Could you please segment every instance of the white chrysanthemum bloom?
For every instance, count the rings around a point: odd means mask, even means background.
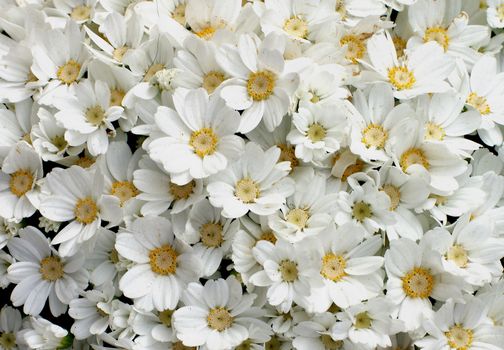
[[[278,212],[270,216],[268,220],[269,225],[276,235],[291,243],[299,242],[307,237],[314,236],[318,234],[329,226],[332,221],[333,204],[337,199],[338,193],[326,194],[326,179],[324,175],[315,173],[313,168],[302,168],[295,178],[296,182],[296,192],[286,200],[286,204],[282,206]]]
[[[326,104],[322,105],[314,104],[299,108],[298,112],[293,114],[293,127],[287,138],[290,143],[295,146],[295,156],[306,162],[316,161],[320,161],[324,159],[329,155],[339,150],[341,146],[345,141],[345,132],[347,129],[347,119],[344,113],[342,104]]]
[[[34,214],[39,203],[39,189],[37,183],[43,176],[42,162],[39,156],[28,143],[22,141],[14,145],[3,162],[0,172],[0,211],[0,216],[5,219],[19,222],[24,218],[32,216]]]
[[[80,248],[82,244],[89,241],[92,245],[97,231],[101,225],[102,219],[108,222],[112,225],[122,217],[118,197],[104,194],[104,182],[103,175],[98,171],[93,173],[78,166],[73,166],[67,169],[55,168],[46,178],[42,190],[41,201],[39,209],[42,215],[54,221],[61,222],[71,221],[50,241],[54,245],[59,244],[59,253],[63,256],[71,256]]]
[[[277,162],[281,153],[279,148],[273,147],[264,152],[256,143],[250,142],[245,145],[245,152],[241,158],[226,169],[210,179],[207,188],[210,202],[214,207],[222,208],[222,216],[229,218],[238,218],[250,211],[259,215],[271,215],[285,202],[285,198],[294,192],[294,181],[287,176],[291,169],[289,162]]]
[[[6,108],[4,105],[0,106],[0,162],[4,159],[15,144],[22,140],[31,143],[30,134],[32,127],[32,117],[33,103],[29,98],[28,100],[10,105],[10,108]]]
[[[163,26],[163,23],[171,21],[176,21],[182,28],[180,29],[185,29],[188,25],[186,20],[185,13],[187,5],[187,0],[156,0],[154,1],[142,1],[134,3],[134,10],[141,18],[144,25],[149,29],[157,25]],[[128,0],[121,0],[126,1]]]
[[[8,220],[4,219],[5,218],[0,217],[0,249],[3,249],[10,239],[11,239],[16,236],[21,228],[22,228],[22,224]]]
[[[299,84],[299,77],[297,73],[289,72],[284,61],[283,53],[285,46],[285,39],[272,33],[261,42],[257,36],[241,35],[236,47],[228,44],[223,44],[216,57],[217,61],[233,79],[230,79],[222,89],[220,94],[229,106],[237,110],[243,110],[241,115],[239,131],[243,133],[251,132],[259,123],[263,119],[267,129],[271,131],[280,124],[290,105],[290,101]]]
[[[239,344],[235,349],[242,349],[261,350],[272,346],[267,344],[271,341],[273,333],[269,325],[264,322],[253,322],[248,325],[248,337]]]
[[[155,309],[161,311],[175,308],[187,283],[197,280],[200,275],[201,269],[200,261],[189,246],[174,237],[170,221],[160,217],[144,217],[136,220],[131,224],[129,230],[122,229],[118,235],[115,247],[120,255],[130,260],[134,263],[122,277],[119,283],[120,288],[126,297],[133,299],[138,308],[147,311]]]
[[[9,281],[7,272],[8,268],[11,264],[15,262],[15,260],[12,256],[7,253],[3,251],[0,251],[0,288],[4,289],[8,286],[9,286],[11,282]]]
[[[79,24],[82,24],[91,20],[95,17],[95,8],[98,0],[54,0],[54,7],[60,15],[62,15],[74,21]]]
[[[177,343],[178,340],[172,324],[174,310],[167,309],[162,311],[145,312],[138,309],[131,321],[133,330],[138,336],[135,340],[135,345],[132,350],[157,350],[167,346],[171,343]]]
[[[198,283],[190,283],[183,297],[184,305],[173,313],[173,325],[177,333],[177,337],[181,340],[185,346],[203,346],[210,350],[226,349],[236,347],[249,337],[248,327],[252,324],[259,326],[266,326],[260,318],[264,314],[263,310],[253,305],[256,295],[252,293],[242,294],[241,284],[232,276],[226,279],[210,280],[206,282],[204,286]]]
[[[114,286],[110,282],[103,285],[101,289],[93,289],[81,293],[82,297],[74,299],[69,303],[69,315],[75,320],[71,328],[71,332],[75,335],[76,339],[82,340],[94,335],[101,334],[107,330],[112,311],[112,299],[114,298],[115,290]]]
[[[116,131],[112,123],[122,117],[123,113],[123,108],[119,106],[112,106],[110,103],[110,90],[105,82],[97,81],[93,85],[88,79],[76,85],[74,89],[73,93],[64,95],[54,100],[54,106],[59,110],[55,115],[56,120],[66,129],[65,138],[69,145],[74,146],[79,146],[85,143],[90,153],[94,156],[106,153],[109,144],[107,130]]]
[[[362,62],[376,73],[376,77],[371,71],[369,77],[365,78],[371,82],[385,81],[393,87],[394,91],[394,97],[401,99],[410,99],[423,94],[430,93],[440,93],[449,91],[451,87],[445,80],[454,68],[454,64],[453,59],[444,54],[443,48],[436,43],[430,42],[421,45],[412,50],[405,58],[398,60],[395,46],[389,33],[384,31],[384,33],[376,34],[367,41],[367,46],[370,63]]]
[[[41,317],[30,317],[26,325],[18,334],[18,338],[23,339],[21,344],[31,349],[45,350],[54,349],[67,349],[72,346],[73,338],[69,334],[67,330]]]
[[[9,251],[17,261],[8,267],[8,277],[11,282],[17,284],[11,295],[11,299],[14,306],[24,305],[23,312],[30,315],[38,315],[44,307],[48,299],[51,312],[54,316],[58,316],[66,311],[67,304],[81,292],[88,285],[88,272],[83,268],[84,260],[84,255],[79,252],[69,258],[62,258],[51,248],[47,239],[38,229],[30,226],[20,231],[19,236],[11,240],[8,245]]]
[[[406,331],[417,329],[424,319],[432,316],[432,305],[430,299],[445,301],[449,299],[462,300],[462,289],[464,285],[460,278],[448,274],[443,267],[440,254],[421,242],[419,245],[407,238],[401,238],[390,242],[390,247],[385,254],[385,267],[388,279],[385,287],[387,291],[387,298],[397,305],[394,314],[403,321]]]
[[[141,209],[141,214],[145,216],[150,215],[158,215],[164,212],[171,206],[171,214],[178,214],[204,198],[205,194],[202,180],[193,180],[184,185],[178,185],[171,181],[170,176],[164,172],[151,160],[147,156],[139,161],[139,168],[133,172],[133,184],[140,192],[137,198],[145,202]]]
[[[159,133],[153,133],[145,147],[153,160],[161,164],[166,171],[171,174],[172,181],[179,185],[185,185],[193,179],[205,178],[226,168],[230,162],[237,160],[243,151],[244,143],[242,139],[234,134],[239,129],[239,114],[225,105],[223,100],[217,95],[212,95],[210,98],[204,89],[186,90],[178,89],[173,96],[176,111],[166,107],[158,107],[155,117],[157,127],[161,129]]]
[[[268,302],[272,305],[278,307],[281,312],[288,312],[291,308],[293,303],[299,303],[302,298],[308,296],[310,292],[310,288],[317,285],[317,278],[316,267],[313,261],[308,258],[307,254],[300,245],[293,245],[284,241],[278,241],[274,244],[268,241],[260,240],[253,249],[253,253],[256,259],[263,269],[253,274],[249,279],[250,283],[259,287],[268,287],[267,296]]]
[[[488,0],[484,2],[488,6],[486,10],[486,16],[487,22],[491,28],[504,28],[504,0]]]
[[[430,349],[434,350],[449,349],[500,349],[504,341],[504,328],[493,325],[486,316],[486,309],[484,304],[477,298],[471,296],[467,296],[462,303],[456,303],[451,300],[447,301],[431,318],[424,320],[423,327],[426,331],[428,335],[419,340],[415,341],[415,345],[422,349]]]
[[[328,178],[328,186],[336,192],[343,190],[348,190],[348,178],[355,173],[363,172],[365,173],[371,169],[375,165],[372,163],[363,161],[360,156],[356,155],[348,148],[342,148],[331,157],[327,158],[325,161],[325,166],[330,168],[331,177]]]
[[[354,179],[350,178],[348,182],[351,188],[351,192],[339,192],[339,198],[336,203],[339,209],[336,213],[335,217],[335,221],[339,226],[347,222],[352,222],[362,227],[366,230],[368,237],[380,229],[384,230],[387,226],[395,223],[393,214],[389,211],[391,204],[390,197],[384,191],[380,191],[375,184],[368,182],[361,185]]]
[[[352,27],[360,20],[369,16],[380,16],[385,14],[387,10],[383,3],[386,1],[362,0],[322,0],[321,2],[327,7],[330,12],[335,11],[339,18],[350,27]]]
[[[330,335],[337,340],[348,338],[353,342],[358,344],[362,344],[367,348],[374,349],[378,346],[384,347],[392,345],[390,335],[397,333],[402,327],[401,322],[390,318],[390,311],[393,307],[393,303],[383,297],[371,299],[364,303],[358,305],[352,306],[337,314],[337,316],[340,322],[336,322],[330,329]]]
[[[228,252],[233,241],[234,237],[240,226],[239,221],[224,218],[220,214],[221,210],[212,206],[207,199],[205,199],[193,205],[189,212],[185,229],[180,238],[193,246],[194,253],[199,256],[203,266],[202,273],[204,277],[210,276],[218,270],[223,258]]]
[[[293,329],[294,336],[293,345],[295,349],[299,350],[312,349],[316,350],[329,349],[337,349],[343,346],[343,341],[331,338],[330,329],[336,322],[336,317],[333,313],[327,312],[316,314],[308,320],[299,322]]]
[[[19,331],[21,330],[22,325],[22,321],[21,314],[18,310],[6,305],[4,305],[0,311],[0,350],[14,350],[18,349],[20,344],[18,344]]]
[[[390,85],[378,83],[374,85],[366,91],[356,90],[353,95],[352,104],[344,104],[349,114],[348,118],[351,126],[350,137],[350,150],[355,154],[359,155],[363,160],[370,161],[386,161],[390,159],[389,150],[392,136],[401,133],[404,127],[405,121],[409,118],[415,118],[414,110],[407,104],[403,104],[395,105],[392,87]]]
[[[310,320],[310,316],[304,309],[304,308],[298,305],[294,305],[288,312],[282,312],[277,308],[270,305],[266,304],[266,315],[265,315],[268,319],[268,323],[271,328],[276,335],[281,335],[286,338],[291,338],[294,336],[293,327],[298,323]]]
[[[466,282],[475,286],[481,286],[494,280],[499,277],[502,271],[502,266],[499,260],[504,257],[504,240],[501,238],[494,237],[492,226],[490,223],[479,220],[470,221],[470,215],[465,215],[458,219],[451,235],[446,229],[440,228],[436,228],[424,234],[423,241],[432,249],[439,252],[442,256],[442,261],[445,271],[455,275],[463,277]]]

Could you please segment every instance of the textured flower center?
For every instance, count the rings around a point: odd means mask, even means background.
[[[70,84],[74,83],[78,78],[80,72],[81,66],[79,63],[74,60],[69,60],[68,62],[58,68],[57,73],[57,78],[62,82],[69,85]]]
[[[357,63],[357,60],[363,58],[365,51],[365,45],[363,41],[358,36],[349,34],[344,36],[340,39],[340,43],[342,46],[347,45],[347,50],[345,54],[346,58],[354,63]]]
[[[273,335],[269,341],[265,343],[265,347],[264,345],[265,350],[281,350],[282,344],[282,343],[278,336],[274,335]]]
[[[78,222],[82,224],[91,224],[97,217],[98,212],[98,208],[94,200],[89,197],[87,197],[78,200],[75,206],[74,210],[74,214]]]
[[[112,55],[114,59],[120,62],[122,62],[124,56],[129,49],[129,47],[127,46],[124,46],[114,49]]]
[[[405,40],[398,36],[394,36],[392,40],[395,48],[397,57],[399,58],[404,56],[404,51],[406,48],[406,44],[407,44]]]
[[[177,252],[171,245],[167,244],[160,247],[150,250],[149,255],[151,270],[156,273],[162,275],[166,275],[175,274],[177,267]]]
[[[91,7],[83,5],[79,5],[72,9],[70,16],[73,20],[78,21],[84,21],[90,19]]]
[[[120,201],[121,206],[130,199],[138,195],[139,192],[132,182],[128,181],[117,181],[112,184],[112,187],[110,193],[118,198]]]
[[[463,268],[467,266],[468,260],[467,251],[460,245],[455,245],[451,247],[450,247],[446,255],[448,260],[450,260],[454,262],[457,266]]]
[[[300,229],[301,229],[305,228],[308,220],[310,216],[308,210],[299,208],[294,208],[287,213],[286,218],[287,221],[295,225]]]
[[[298,16],[293,16],[285,21],[283,28],[286,33],[292,36],[303,39],[306,39],[308,35],[308,25],[306,21],[300,17]]]
[[[266,231],[262,233],[258,240],[258,241],[263,240],[268,241],[273,244],[275,244],[277,240],[277,239],[273,232],[271,231]]]
[[[265,71],[261,71],[250,73],[247,82],[247,91],[249,96],[255,101],[259,101],[263,100],[268,99],[273,92],[275,85],[276,77],[274,73],[267,70],[263,70]]]
[[[68,144],[64,137],[64,135],[57,135],[52,138],[51,139],[51,143],[59,150],[57,151],[62,151],[66,148]]]
[[[233,318],[227,309],[221,307],[217,307],[210,310],[207,319],[207,323],[209,327],[220,332],[225,330],[229,328],[233,323]]]
[[[29,191],[30,191],[33,185],[34,181],[33,175],[29,170],[18,170],[10,175],[9,187],[11,192],[18,197],[22,196]]]
[[[184,345],[181,341],[177,341],[177,342],[172,343],[172,350],[195,350],[198,348],[194,347],[189,347]]]
[[[400,67],[393,67],[388,70],[388,78],[392,85],[398,90],[411,89],[414,84],[416,80],[414,76],[413,72],[409,71],[407,67],[402,66]]]
[[[278,271],[280,272],[283,282],[294,282],[298,277],[298,272],[297,263],[293,261],[289,260],[283,260],[279,263],[279,267]]]
[[[171,17],[176,21],[183,26],[187,25],[186,24],[185,13],[186,8],[186,4],[184,3],[185,4],[180,4],[174,8],[173,13],[172,11]]]
[[[97,105],[87,109],[85,115],[87,121],[91,124],[95,126],[98,126],[102,124],[105,119],[105,112],[103,108],[99,105]]]
[[[291,145],[283,144],[277,144],[277,147],[281,149],[280,156],[278,162],[289,161],[291,165],[291,169],[293,169],[299,165],[299,160],[296,158],[295,153],[295,147]]]
[[[408,297],[415,298],[427,298],[430,296],[434,286],[434,278],[432,274],[427,269],[420,267],[415,267],[404,276],[402,278],[402,286],[405,293]]]
[[[63,277],[64,273],[64,266],[59,257],[54,256],[50,256],[45,258],[40,261],[40,266],[39,271],[43,280],[50,281],[55,281]]]
[[[200,234],[201,240],[204,245],[208,247],[219,247],[223,241],[223,234],[222,236],[223,228],[220,223],[215,223],[209,222],[211,223],[206,223],[201,226],[200,230]]]
[[[444,205],[448,199],[444,196],[433,194],[432,194],[428,197],[433,198],[436,200],[435,203],[436,206]]]
[[[121,106],[122,104],[123,99],[125,95],[125,91],[121,89],[117,88],[110,90],[110,102],[109,100],[110,106]]]
[[[152,64],[147,70],[144,75],[143,81],[145,82],[149,82],[154,75],[165,68],[163,64],[159,63],[155,63],[157,64]]]
[[[472,344],[473,340],[473,330],[465,328],[460,325],[456,325],[451,327],[448,332],[445,332],[446,339],[451,349],[462,350],[466,350],[470,348]]]
[[[216,31],[216,28],[212,27],[213,26],[208,26],[195,33],[197,36],[203,39],[208,40],[212,38]]]
[[[250,178],[246,177],[238,181],[235,186],[235,196],[243,202],[246,203],[251,203],[255,201],[259,197],[260,193],[260,189],[257,183]]]
[[[466,103],[468,104],[468,105],[479,111],[481,115],[486,115],[491,113],[491,110],[486,98],[482,96],[477,95],[474,91],[468,95]]]
[[[324,139],[326,135],[326,130],[323,126],[318,123],[312,123],[308,128],[307,133],[307,137],[313,142],[318,142]]]
[[[92,158],[84,155],[85,156],[81,156],[76,160],[75,164],[83,168],[88,168],[92,166],[95,162],[96,161]]]
[[[371,328],[372,323],[372,319],[369,315],[368,312],[362,312],[356,315],[355,316],[355,320],[354,324],[355,328],[360,329],[367,329]]]
[[[359,201],[354,204],[352,208],[352,217],[356,220],[360,222],[362,222],[367,218],[369,218],[373,216],[371,205],[365,202],[361,201]]]
[[[0,336],[0,345],[3,349],[10,350],[15,348],[16,346],[16,337],[14,333],[9,333],[5,332],[7,333],[1,333]]]
[[[388,134],[386,130],[380,125],[374,124],[370,124],[365,128],[363,129],[362,134],[362,138],[361,142],[365,144],[367,148],[371,147],[375,147],[378,149],[382,149],[385,145],[388,138]]]
[[[447,30],[444,28],[437,26],[436,27],[432,27],[427,29],[424,34],[423,38],[424,42],[434,41],[436,42],[443,47],[444,51],[446,52],[448,48],[449,44],[449,38],[447,34]]]
[[[218,141],[218,137],[211,128],[202,128],[202,129],[192,132],[189,142],[190,145],[198,156],[202,158],[215,152]]]
[[[400,189],[395,186],[391,184],[385,184],[382,189],[385,193],[389,196],[391,204],[389,208],[390,211],[394,211],[398,206],[400,202],[401,194]]]
[[[190,197],[193,192],[195,186],[195,182],[193,179],[192,181],[184,185],[178,185],[170,182],[170,192],[176,200],[187,199]]]
[[[113,247],[109,254],[109,259],[113,264],[117,264],[119,261],[119,256],[118,251],[114,248]]]
[[[168,310],[166,310],[159,312],[158,318],[163,325],[169,328],[171,327],[172,323],[172,316],[174,312],[174,310],[166,309]]]
[[[319,102],[321,98],[320,97],[320,96],[315,93],[316,92],[311,91],[312,96],[310,100],[310,102],[314,103],[314,104]]]
[[[225,76],[223,73],[216,71],[209,71],[203,78],[203,82],[202,87],[210,94],[215,91],[216,88],[225,80]]]
[[[340,281],[346,274],[344,270],[346,266],[346,262],[344,258],[340,255],[336,255],[332,253],[327,253],[322,259],[322,265],[320,273],[324,278],[331,280],[335,282]]]
[[[429,169],[430,165],[422,149],[416,148],[411,148],[402,154],[400,158],[400,165],[404,172],[406,172],[408,168],[412,165],[417,164],[422,166],[426,169]]]
[[[439,141],[443,140],[445,136],[445,132],[443,128],[440,126],[436,124],[430,122],[425,124],[425,134],[424,138],[427,140],[435,140]]]

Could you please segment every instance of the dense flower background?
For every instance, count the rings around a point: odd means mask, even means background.
[[[143,350],[180,349],[353,350],[504,350],[504,207],[504,52],[504,0],[75,0],[0,0],[0,349],[114,349]]]

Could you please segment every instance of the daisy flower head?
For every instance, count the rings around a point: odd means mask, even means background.
[[[22,325],[22,321],[21,314],[18,310],[10,306],[4,305],[0,311],[0,348],[3,350],[11,349],[15,349],[18,344],[18,333],[21,329]]]
[[[27,321],[26,327],[19,332],[19,337],[23,340],[20,344],[32,349],[56,349],[60,348],[65,349],[72,345],[72,338],[67,330],[41,317],[30,317]]]
[[[336,322],[336,316],[328,312],[323,312],[325,313],[316,314],[308,320],[299,322],[293,329],[295,336],[293,343],[294,349],[318,349],[337,348],[343,345],[343,341],[333,339],[329,331]]]

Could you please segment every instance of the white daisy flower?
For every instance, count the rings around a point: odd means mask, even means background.
[[[22,140],[31,143],[30,134],[33,122],[32,119],[33,102],[29,99],[24,101],[10,105],[10,108],[6,108],[4,105],[0,106],[0,160],[3,160],[16,143]]]
[[[147,311],[155,309],[161,311],[175,308],[187,283],[199,279],[201,268],[200,261],[189,246],[175,238],[173,234],[170,221],[160,217],[146,217],[135,220],[131,225],[129,230],[122,229],[118,235],[115,247],[120,255],[132,261],[133,265],[122,277],[119,283],[119,287],[127,297],[135,300],[135,304],[141,309]]]
[[[8,278],[8,274],[7,272],[8,268],[11,264],[15,262],[15,259],[10,255],[3,251],[0,251],[0,288],[4,289],[8,287],[11,283]]]
[[[386,8],[383,3],[385,1],[363,0],[325,0],[326,5],[331,11],[335,11],[341,20],[351,27],[355,25],[356,22],[363,18],[370,16],[380,16],[386,13]],[[400,0],[404,2],[409,0]]]
[[[20,331],[18,335],[22,340],[22,345],[24,345],[31,349],[49,350],[50,349],[66,349],[72,346],[72,339],[67,330],[41,317],[30,317],[25,328]]]
[[[142,19],[143,24],[149,29],[155,26],[156,24],[162,27],[164,22],[174,21],[180,25],[179,31],[186,28],[188,26],[185,14],[187,5],[187,0],[156,0],[154,1],[146,1],[134,2],[134,10]],[[171,25],[169,28],[172,29]]]
[[[88,285],[88,272],[83,268],[84,256],[80,251],[68,258],[62,258],[51,248],[47,239],[38,229],[30,226],[20,231],[19,236],[11,240],[8,245],[8,249],[17,261],[8,267],[8,278],[12,283],[17,284],[11,295],[11,299],[14,306],[23,306],[23,312],[30,315],[39,315],[48,300],[51,313],[55,316],[59,316],[66,311],[68,303],[80,293]]]
[[[172,324],[174,310],[167,309],[162,311],[145,312],[138,309],[132,320],[132,326],[135,333],[139,335],[135,340],[136,345],[133,350],[139,350],[143,349],[150,350],[156,350],[167,346],[167,343],[177,343],[178,340]]]
[[[333,313],[325,312],[324,313],[316,314],[313,317],[306,321],[299,322],[293,329],[295,336],[293,343],[294,348],[299,350],[310,349],[318,350],[336,348],[343,346],[343,341],[332,338],[329,331],[336,321],[336,317]]]
[[[0,349],[4,350],[17,349],[20,344],[18,344],[19,331],[21,330],[22,324],[22,320],[21,313],[16,309],[6,305],[0,310]]]

